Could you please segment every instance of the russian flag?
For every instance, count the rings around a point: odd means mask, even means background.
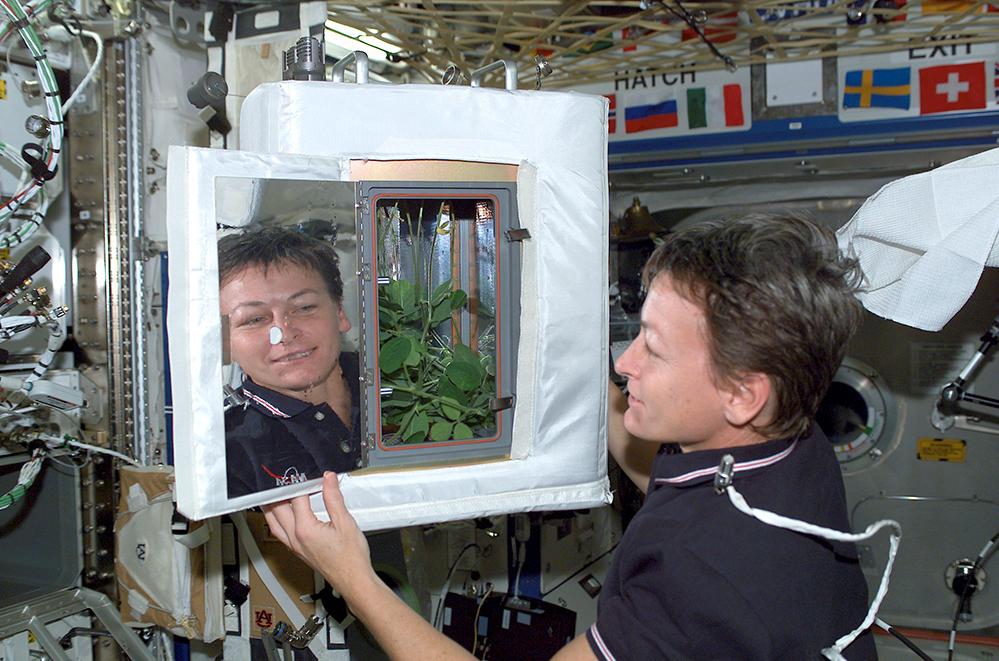
[[[678,123],[677,103],[675,99],[669,98],[657,102],[640,105],[634,105],[625,109],[625,133],[633,133],[658,129],[677,127]]]

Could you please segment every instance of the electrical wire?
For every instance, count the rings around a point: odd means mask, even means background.
[[[470,651],[474,656],[478,641],[478,622],[482,608],[485,602],[493,592],[493,587],[491,584],[486,592],[480,601],[475,614],[473,622],[473,641]]]
[[[962,608],[970,596],[969,589],[972,581],[976,581],[977,572],[991,553],[999,540],[999,531],[997,531],[986,543],[978,555],[972,566],[969,574],[969,578],[965,583],[961,591],[956,608],[949,636],[947,661],[953,661],[953,657],[960,615]]]
[[[464,547],[459,552],[448,571],[438,604],[435,613],[433,621],[433,626],[439,630],[441,629],[441,617],[443,610],[444,601],[450,589],[451,582],[452,578],[461,559],[466,552],[472,548],[481,549],[479,545],[473,542],[468,544]]]
[[[875,624],[883,629],[891,635],[900,641],[924,661],[934,661],[924,651],[917,646],[907,637],[902,634],[893,627],[879,618],[875,618]]]
[[[663,0],[642,0],[641,6],[643,10],[650,9],[655,5],[662,7],[665,11],[684,22],[690,30],[694,32],[702,43],[706,45],[715,57],[721,60],[728,71],[733,72],[737,69],[735,62],[731,57],[720,52],[713,42],[707,37],[695,18],[679,0],[673,0],[677,8],[672,7]]]
[[[37,423],[34,417],[27,414],[37,409],[32,406],[26,407],[17,407],[5,401],[11,392],[10,390],[4,392],[2,397],[0,397],[0,422],[0,433],[10,434],[18,430],[18,428],[29,429]],[[12,417],[15,418],[13,421],[7,420]]]
[[[55,357],[56,353],[61,347],[65,339],[65,328],[64,324],[61,320],[51,322],[46,325],[49,331],[49,336],[46,349],[39,358],[31,373],[25,379],[19,391],[25,394],[30,393],[34,383],[45,374]]]
[[[88,454],[84,455],[83,461],[79,463],[73,462],[73,455],[60,455],[56,453],[50,453],[48,456],[49,461],[65,468],[73,470],[78,470],[86,466],[90,463],[90,455]],[[64,456],[69,457],[70,461],[62,461],[59,457]]]
[[[519,599],[519,586],[522,570],[525,563],[526,555],[526,542],[519,542],[519,545],[517,549],[518,567],[514,584],[513,599]]]
[[[62,107],[57,81],[41,41],[31,25],[30,19],[34,16],[34,10],[30,17],[19,0],[0,0],[0,5],[9,17],[9,24],[17,29],[35,62],[39,80],[43,93],[50,133],[41,145],[34,145],[33,149],[38,151],[37,155],[32,155],[32,180],[0,205],[0,222],[6,221],[9,217],[36,195],[48,179],[53,176],[59,162],[64,129]],[[22,151],[27,162],[31,142]]]
[[[29,2],[24,5],[25,14],[31,19],[34,19],[37,14],[46,9],[55,0],[37,0],[34,2]],[[0,45],[7,38],[12,31],[13,25],[11,21],[0,23]]]
[[[588,562],[554,586],[547,590],[540,593],[540,597],[543,598],[550,594],[575,577],[614,551],[618,546],[620,542],[615,542],[611,547]]]
[[[80,94],[92,80],[96,73],[103,59],[104,53],[104,49],[103,40],[99,34],[88,30],[81,30],[80,34],[89,38],[96,44],[96,53],[95,58],[87,73],[70,96],[63,106],[63,112],[68,112],[77,100]],[[87,48],[81,44],[85,54]]]
[[[66,439],[65,443],[70,446],[91,452],[111,456],[119,459],[133,466],[142,467],[143,465],[131,457],[119,452],[110,449],[92,445],[75,440]]]
[[[41,434],[39,439],[52,444],[50,447],[57,448],[62,448],[67,446],[87,451],[93,453],[101,454],[113,457],[123,461],[133,466],[142,467],[143,465],[135,459],[117,451],[85,443],[69,435],[65,435],[61,437],[48,434]]]
[[[0,497],[0,510],[6,509],[10,507],[15,503],[23,498],[34,482],[41,469],[44,453],[40,448],[33,451],[31,458],[21,468],[18,480],[15,486]]]
[[[39,190],[36,200],[36,209],[30,212],[25,221],[14,231],[0,234],[0,248],[9,248],[17,245],[31,237],[41,224],[48,209],[49,201],[43,190]],[[11,214],[5,219],[0,217],[0,226],[8,225],[11,218],[18,218],[19,214]]]

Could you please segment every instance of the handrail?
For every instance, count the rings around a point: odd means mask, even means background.
[[[502,59],[472,71],[470,77],[471,87],[480,87],[482,79],[485,75],[501,68],[505,68],[505,88],[509,91],[515,91],[518,87],[518,82],[517,77],[518,71],[516,62],[509,59]]]
[[[332,82],[344,82],[344,74],[347,68],[351,63],[355,63],[356,83],[361,84],[368,84],[369,63],[367,54],[363,51],[355,50],[343,57],[332,66]]]

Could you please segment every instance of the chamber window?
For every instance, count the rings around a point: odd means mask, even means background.
[[[370,299],[374,307],[372,353],[367,362],[377,380],[377,390],[369,400],[369,430],[376,430],[373,451],[383,459],[409,451],[442,448],[440,457],[431,452],[430,461],[504,453],[509,444],[509,414],[512,398],[503,395],[511,380],[509,350],[511,337],[508,284],[508,244],[498,241],[513,215],[510,191],[461,190],[431,191],[421,190],[372,191],[368,202],[371,212],[374,287]],[[369,465],[384,463],[376,458]]]
[[[381,444],[386,445],[489,439],[497,436],[498,414],[489,407],[497,392],[496,310],[496,201],[488,198],[382,198],[377,201],[378,259],[378,328],[381,425]]]

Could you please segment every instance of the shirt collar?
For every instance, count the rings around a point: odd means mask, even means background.
[[[314,406],[306,401],[291,397],[257,384],[248,377],[243,382],[241,389],[250,406],[269,417],[282,419],[296,416]]]
[[[798,443],[798,439],[779,439],[756,444],[710,450],[704,450],[675,454],[661,453],[656,457],[651,478],[650,488],[672,487],[679,488],[697,485],[712,481],[723,456],[731,454],[735,461],[734,472],[736,479],[740,473],[761,469],[779,462],[791,454]]]

